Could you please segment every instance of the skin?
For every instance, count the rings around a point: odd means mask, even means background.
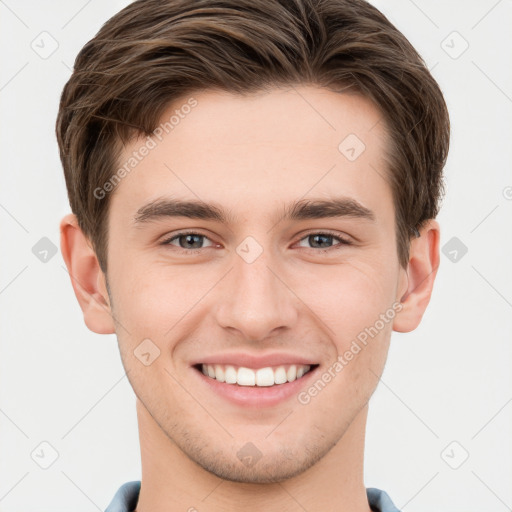
[[[210,511],[369,511],[363,480],[364,439],[368,402],[383,371],[392,331],[407,332],[416,329],[428,304],[439,263],[439,224],[432,218],[412,241],[407,269],[398,264],[393,199],[385,175],[384,153],[387,141],[384,121],[375,105],[361,96],[341,94],[313,87],[272,90],[244,97],[211,90],[196,94],[197,106],[125,177],[112,194],[109,214],[108,275],[101,273],[95,254],[72,214],[61,221],[61,247],[87,327],[97,333],[116,333],[123,363],[136,395],[142,459],[142,487],[137,512]],[[349,349],[355,337],[401,299],[403,308],[306,406],[295,395],[273,407],[238,407],[209,389],[197,377],[191,361],[230,351],[264,355],[278,350],[316,360],[321,374]],[[139,209],[152,201],[170,197],[216,203],[235,217],[228,223],[168,216],[141,223],[134,222]],[[354,199],[374,213],[376,220],[348,217],[282,221],[283,204],[303,199],[330,199],[336,195]],[[184,229],[206,236],[197,241],[201,250],[190,256],[175,238],[171,245],[161,243]],[[367,149],[352,163],[337,148],[347,134],[356,134]],[[248,235],[255,239],[264,252],[249,265],[235,250]],[[161,354],[147,367],[133,353],[142,340],[150,338]],[[262,457],[252,468],[242,464],[236,454],[248,441],[257,447]],[[345,246],[331,237],[325,252],[306,236],[329,231],[354,242]],[[124,147],[120,165],[144,142],[141,138]],[[171,106],[161,119],[167,119],[186,99]]]

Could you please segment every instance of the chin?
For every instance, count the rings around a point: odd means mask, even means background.
[[[228,451],[222,452],[215,451],[208,453],[206,448],[198,452],[192,449],[192,453],[186,452],[187,456],[209,473],[228,481],[249,484],[266,484],[282,482],[299,475],[309,469],[323,457],[334,446],[314,446],[304,447],[299,450],[292,450],[281,445],[276,450],[275,454],[256,452],[256,448],[252,445],[253,455],[253,460],[249,461],[244,460],[244,453],[240,454],[240,450],[231,456]]]

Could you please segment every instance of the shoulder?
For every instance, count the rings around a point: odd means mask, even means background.
[[[124,484],[119,488],[111,502],[105,511],[106,512],[132,512],[136,507],[141,485],[141,481],[131,481]]]
[[[375,488],[367,488],[367,493],[368,501],[371,507],[374,512],[400,512],[398,508],[394,504],[386,492]]]

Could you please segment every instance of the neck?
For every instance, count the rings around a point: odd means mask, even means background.
[[[264,510],[268,512],[288,512],[302,510],[310,512],[332,510],[343,512],[370,512],[363,480],[364,437],[367,414],[367,405],[360,411],[340,441],[319,461],[301,474],[281,482],[266,484],[241,483],[224,480],[205,470],[190,459],[167,437],[142,404],[137,398],[137,412],[141,451],[142,471],[141,488],[136,512],[233,512],[242,509],[249,512]]]

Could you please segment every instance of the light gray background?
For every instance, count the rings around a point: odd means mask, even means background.
[[[474,1],[376,0],[372,1],[404,33],[423,56],[445,94],[452,120],[452,148],[446,169],[447,193],[439,220],[442,226],[441,245],[463,243],[469,251],[463,256],[443,255],[433,296],[421,326],[411,334],[394,334],[387,366],[380,385],[371,402],[366,453],[366,485],[385,489],[403,511],[504,511],[512,508],[512,388],[511,383],[512,263],[512,0]],[[59,245],[58,221],[69,210],[54,131],[59,96],[78,51],[126,1],[74,0],[70,1],[0,0],[1,73],[0,78],[0,128],[1,160],[0,219],[2,231],[2,256],[0,268],[0,511],[103,511],[122,482],[141,478],[134,396],[121,365],[115,337],[95,335],[85,328],[60,252],[43,263],[31,250],[44,237]],[[59,456],[47,470],[39,466],[52,463],[52,449],[41,442],[48,442]],[[39,54],[51,51],[54,38],[59,47],[49,56]]]

